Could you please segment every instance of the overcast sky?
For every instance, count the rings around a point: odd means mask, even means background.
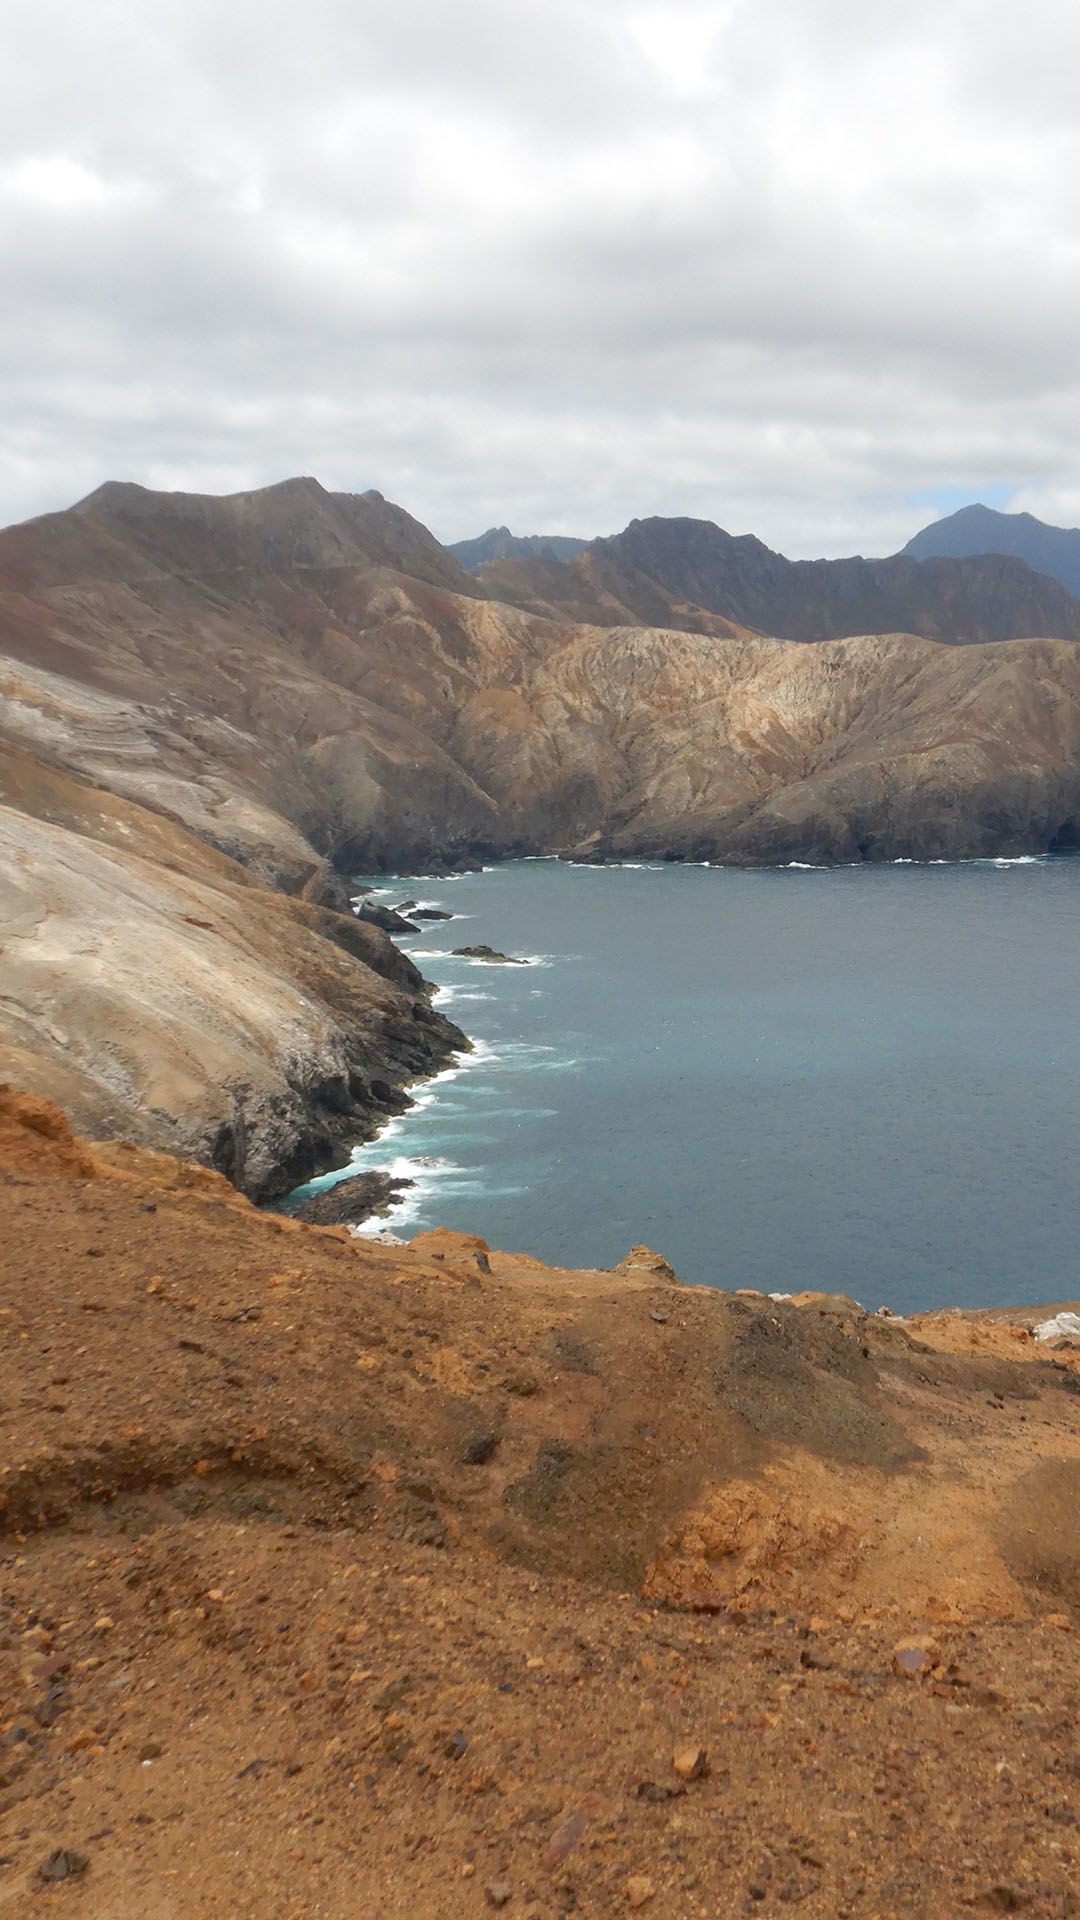
[[[518,531],[609,532],[647,513],[696,513],[797,555],[890,551],[939,511],[975,497],[1074,525],[1080,518],[1080,8],[1056,0],[539,0],[11,0],[0,21],[0,521],[68,504],[110,476],[166,487],[227,491],[310,472],[335,489],[377,486],[451,540],[505,520]]]

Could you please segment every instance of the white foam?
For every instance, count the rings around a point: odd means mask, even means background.
[[[1080,1315],[1071,1311],[1062,1311],[1046,1321],[1036,1324],[1033,1329],[1035,1340],[1046,1341],[1061,1337],[1080,1338]]]
[[[378,1161],[370,1168],[393,1179],[410,1181],[411,1185],[387,1208],[352,1227],[355,1234],[366,1237],[377,1237],[387,1231],[394,1235],[393,1243],[397,1243],[397,1229],[414,1220],[421,1214],[436,1185],[449,1176],[462,1175],[465,1170],[452,1161],[431,1155],[399,1155],[387,1161]]]

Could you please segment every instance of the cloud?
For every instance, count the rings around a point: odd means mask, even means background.
[[[1068,80],[1080,59],[1080,24],[1054,0],[1032,0],[1021,16],[998,0],[814,0],[499,0],[308,1],[160,0],[149,10],[129,0],[40,0],[11,23],[0,89],[1,403],[6,424],[0,519],[64,505],[109,476],[193,489],[240,487],[311,471],[332,487],[380,486],[450,539],[503,520],[525,531],[609,532],[637,513],[697,512],[795,553],[891,550],[929,516],[925,500],[1015,486],[1018,502],[1077,500],[1080,387],[1074,316],[1080,308],[1080,136]]]

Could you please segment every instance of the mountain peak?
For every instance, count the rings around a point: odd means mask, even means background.
[[[490,528],[480,536],[450,544],[447,549],[467,571],[474,573],[487,564],[496,561],[541,558],[566,564],[583,551],[589,543],[584,540],[568,536],[535,534],[515,536],[506,525]]]
[[[1072,594],[1080,597],[1080,530],[1060,528],[1043,522],[1027,512],[1007,513],[974,502],[920,530],[907,544],[902,553],[919,561],[944,558],[963,558],[993,554],[1023,560],[1037,572],[1056,580]]]

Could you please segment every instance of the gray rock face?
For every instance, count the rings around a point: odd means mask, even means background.
[[[437,1068],[465,1038],[433,1009],[420,974],[382,933],[336,911],[277,894],[176,826],[119,802],[100,820],[102,795],[53,779],[53,812],[83,801],[83,831],[0,806],[0,914],[6,927],[5,992],[0,1014],[0,1076],[61,1101],[97,1137],[121,1136],[204,1161],[258,1200],[285,1190],[341,1158],[345,1145],[372,1132],[387,1113],[407,1103],[398,1086]],[[91,835],[112,828],[118,845]]]

